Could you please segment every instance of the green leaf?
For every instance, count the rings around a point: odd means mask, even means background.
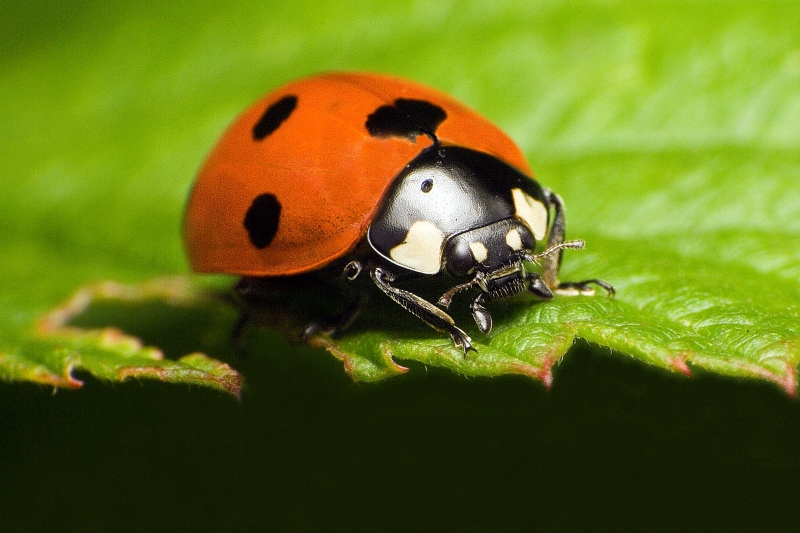
[[[254,98],[288,79],[328,69],[362,69],[394,72],[447,90],[505,128],[527,153],[539,179],[566,199],[570,237],[585,239],[588,249],[566,253],[561,279],[605,278],[618,289],[616,298],[561,297],[543,304],[524,297],[491,304],[496,329],[486,338],[470,325],[461,297],[453,302],[455,317],[474,339],[478,352],[464,359],[446,338],[395,311],[378,297],[344,336],[311,340],[336,355],[355,379],[375,381],[424,365],[445,367],[469,377],[519,373],[551,383],[555,366],[577,338],[669,371],[694,375],[698,370],[771,381],[794,395],[800,348],[798,325],[800,286],[800,33],[800,13],[791,2],[671,3],[520,3],[508,1],[453,8],[428,2],[411,9],[398,2],[337,2],[310,8],[304,1],[278,11],[258,1],[231,6],[146,3],[120,9],[76,1],[67,9],[45,10],[14,2],[6,6],[0,32],[5,61],[0,65],[0,128],[5,148],[0,154],[0,274],[0,377],[68,387],[77,383],[73,368],[114,382],[132,375],[207,385],[237,393],[239,375],[215,359],[228,357],[227,340],[232,311],[205,298],[206,284],[189,286],[169,317],[171,332],[162,331],[165,310],[154,312],[148,279],[187,274],[180,233],[183,205],[197,167],[227,123]],[[47,329],[49,313],[79,288],[113,278],[133,288],[123,316],[109,312],[101,301],[73,320]],[[144,345],[159,339],[166,357],[109,328],[134,318]],[[271,354],[278,348],[248,340],[250,351]],[[285,322],[298,323],[304,311],[297,306]],[[215,358],[181,357],[201,349]]]
[[[230,394],[240,399],[243,382],[241,375],[229,366],[199,353],[188,354],[174,361],[166,359],[160,349],[143,346],[140,340],[112,327],[97,329],[68,326],[67,322],[84,312],[93,301],[98,299],[143,302],[158,299],[177,305],[198,304],[192,290],[180,279],[162,279],[137,287],[128,287],[108,282],[80,289],[65,305],[54,309],[37,321],[34,330],[13,352],[0,353],[0,377],[7,380],[23,380],[46,384],[58,388],[79,388],[84,384],[74,376],[74,371],[85,371],[100,379],[111,381],[123,381],[134,378],[151,379],[210,387]]]

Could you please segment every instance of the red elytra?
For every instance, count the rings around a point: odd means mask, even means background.
[[[407,136],[377,136],[370,134],[365,122],[380,108],[393,105],[398,99],[427,101],[445,111],[445,118],[434,131],[440,143],[463,146],[492,155],[530,176],[532,172],[519,148],[508,136],[482,116],[442,92],[406,80],[385,75],[362,73],[327,73],[289,83],[264,96],[234,121],[214,148],[199,173],[186,210],[184,234],[191,265],[197,271],[256,276],[290,275],[316,270],[347,254],[361,241],[395,175],[433,142],[426,134]],[[256,245],[245,224],[248,211],[264,194],[276,200],[280,207],[274,230],[268,236],[269,246]]]

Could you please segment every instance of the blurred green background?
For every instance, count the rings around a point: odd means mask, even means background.
[[[685,175],[694,162],[769,166],[775,152],[795,161],[800,139],[800,12],[794,2],[364,2],[114,3],[91,1],[32,3],[7,1],[0,4],[0,130],[4,147],[0,156],[0,274],[0,319],[6,344],[30,321],[84,284],[105,278],[131,282],[187,271],[179,230],[184,200],[201,160],[229,121],[256,97],[286,80],[327,69],[367,69],[404,75],[450,92],[502,126],[519,142],[540,178],[570,200],[571,225],[620,238],[643,227],[683,223],[679,215],[649,219],[647,209],[596,219],[629,190],[614,191],[616,173],[669,181],[661,161],[678,160]],[[556,370],[552,390],[524,378],[470,379],[424,368],[376,385],[353,384],[331,357],[262,332],[252,338],[270,348],[244,361],[229,359],[245,376],[249,385],[241,405],[217,392],[150,382],[107,385],[87,377],[83,390],[56,392],[35,385],[0,383],[0,531],[73,531],[546,530],[772,530],[795,525],[800,467],[800,407],[774,386],[703,375],[687,380],[580,343]],[[224,359],[227,353],[202,331],[225,331],[234,316],[154,307],[137,313],[117,309],[117,323],[174,356],[202,348]],[[754,226],[768,226],[770,214],[748,203],[746,209],[721,210],[733,223],[747,216]],[[589,195],[586,176],[597,176]]]

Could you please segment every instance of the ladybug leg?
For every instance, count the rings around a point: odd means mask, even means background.
[[[529,292],[542,299],[548,301],[553,299],[553,293],[544,281],[541,276],[535,273],[528,273],[525,279],[529,282],[528,287]]]
[[[470,288],[479,284],[479,277],[477,276],[469,282],[457,285],[452,288],[447,292],[441,296],[437,303],[438,305],[448,309],[451,303],[452,299],[457,293]]]
[[[360,313],[368,298],[367,294],[362,291],[357,291],[354,295],[351,284],[339,284],[340,290],[355,302],[342,313],[332,318],[313,320],[304,330],[302,334],[302,340],[306,341],[314,335],[320,333],[328,335],[333,335],[348,328],[350,325]],[[348,281],[353,281],[359,276],[363,269],[363,265],[358,261],[351,261],[344,268],[341,275]]]
[[[571,296],[578,295],[591,296],[595,294],[595,288],[591,285],[596,285],[606,290],[609,297],[615,295],[615,290],[613,286],[601,279],[590,279],[579,282],[561,282],[555,292],[560,295]]]
[[[251,316],[249,312],[243,309],[242,308],[238,317],[231,330],[230,337],[230,345],[233,352],[236,357],[243,359],[249,355],[244,342],[246,330],[250,322]]]
[[[558,272],[561,263],[563,248],[576,246],[569,246],[565,239],[566,234],[565,219],[565,204],[559,195],[548,189],[543,190],[548,203],[554,208],[554,218],[550,230],[546,250],[536,258],[541,258],[542,270],[542,278],[548,287],[555,293],[563,295],[593,295],[595,291],[592,285],[599,286],[607,291],[608,296],[612,296],[616,293],[612,285],[600,279],[592,279],[576,282],[560,282],[558,278]]]
[[[554,218],[550,230],[546,249],[557,247],[564,242],[566,233],[565,222],[565,210],[563,201],[560,196],[549,189],[544,188],[544,193],[549,205],[554,207]],[[559,248],[552,253],[546,255],[541,259],[542,267],[542,278],[550,289],[555,290],[559,288],[558,271],[561,263],[562,255],[562,251]]]
[[[240,278],[229,293],[225,296],[226,301],[233,305],[239,312],[237,319],[231,329],[230,338],[230,346],[234,354],[238,358],[243,359],[247,357],[249,353],[245,345],[246,332],[253,318],[253,314],[251,306],[247,303],[247,296],[251,289],[251,282],[246,278]]]
[[[302,332],[301,337],[304,342],[308,341],[311,337],[317,334],[333,335],[348,328],[361,311],[366,298],[360,298],[356,303],[347,309],[341,314],[333,318],[325,319],[317,319],[310,323]]]
[[[395,280],[393,273],[379,267],[371,269],[370,274],[376,286],[395,302],[412,314],[416,316],[432,328],[450,334],[455,346],[463,350],[465,355],[471,350],[476,351],[472,345],[470,337],[462,330],[456,326],[452,318],[442,310],[420,297],[410,292],[395,287],[390,284]]]
[[[480,291],[473,299],[470,306],[473,318],[478,327],[483,334],[487,334],[491,331],[493,323],[492,322],[492,318],[490,312],[482,305],[486,296],[486,293]]]

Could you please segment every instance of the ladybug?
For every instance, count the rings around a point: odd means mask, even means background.
[[[333,72],[294,81],[272,91],[239,116],[221,138],[200,171],[186,208],[184,234],[191,265],[197,271],[241,275],[236,291],[245,300],[265,291],[271,280],[312,274],[351,283],[359,279],[372,280],[366,286],[375,288],[434,329],[447,333],[464,354],[474,349],[470,338],[446,312],[455,293],[473,289],[470,311],[479,330],[486,335],[493,327],[486,303],[527,291],[545,301],[557,294],[592,294],[594,284],[613,294],[613,287],[600,279],[562,283],[557,276],[563,248],[583,248],[583,241],[565,241],[564,203],[558,195],[536,182],[520,149],[499,128],[446,94],[408,80],[378,74]],[[434,304],[395,282],[434,277],[450,288]],[[321,332],[332,334],[344,328],[356,315],[364,298],[336,318],[315,320],[304,332],[306,337]],[[541,264],[541,275],[530,270],[528,265]],[[534,254],[538,243],[544,243],[542,253]]]

